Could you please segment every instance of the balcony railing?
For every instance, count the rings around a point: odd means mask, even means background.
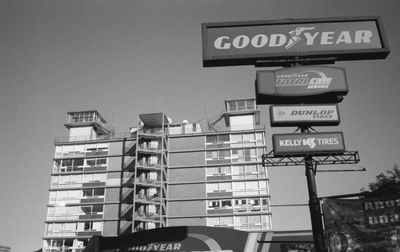
[[[251,130],[251,131],[256,130],[265,130],[265,126],[264,124],[256,125],[250,124],[248,125],[242,125],[231,127],[216,125],[210,125],[208,131],[206,132],[228,132],[235,131],[235,133],[243,131],[244,132]]]
[[[97,141],[106,140],[124,138],[136,138],[136,134],[128,133],[119,133],[115,134],[101,135],[95,137],[91,136],[78,136],[72,137],[68,136],[58,137],[55,138],[55,143],[72,142],[78,142]]]
[[[135,212],[134,214],[134,218],[137,220],[144,220],[142,221],[148,220],[155,221],[159,220],[160,217],[159,213],[156,212],[156,213],[139,212]]]
[[[135,200],[139,201],[143,203],[149,202],[147,203],[152,203],[156,202],[155,203],[160,202],[160,197],[156,196],[151,196],[139,195],[135,195]]]

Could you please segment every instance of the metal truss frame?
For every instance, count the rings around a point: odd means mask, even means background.
[[[307,161],[306,159],[311,156],[312,160],[310,160],[312,164],[317,165],[323,165],[346,164],[354,164],[359,163],[360,160],[358,151],[347,151],[343,153],[337,154],[339,153],[325,153],[322,155],[310,155],[312,154],[301,156],[296,156],[288,154],[278,157],[274,155],[274,151],[272,151],[267,154],[262,155],[262,164],[265,168],[265,166],[286,166],[305,165]]]

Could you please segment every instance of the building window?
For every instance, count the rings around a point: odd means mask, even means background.
[[[243,146],[243,135],[241,134],[232,134],[231,137],[231,147],[239,147]]]
[[[74,156],[83,156],[85,153],[85,145],[74,145]]]
[[[246,189],[245,190],[245,194],[248,195],[258,195],[259,193],[259,186],[258,181],[246,181],[245,184]]]
[[[55,158],[57,158],[62,157],[63,151],[63,146],[56,146],[55,149]]]
[[[254,146],[255,145],[264,145],[264,140],[263,133],[241,133],[239,134],[232,134],[231,137],[231,147]]]
[[[243,182],[233,182],[233,195],[236,196],[241,196],[246,194],[246,190],[245,183]]]
[[[233,209],[234,213],[255,212],[270,212],[269,205],[269,198],[267,197],[252,197],[248,198],[238,198],[233,200]]]
[[[102,231],[102,229],[103,223],[101,222],[87,221],[85,222],[84,223],[84,231]]]
[[[65,145],[67,146],[63,146],[62,155],[64,157],[70,157],[74,156],[74,146],[72,145]]]
[[[251,216],[247,216],[249,217],[248,228],[249,230],[260,229],[262,228],[261,217],[260,215],[249,215]]]
[[[218,135],[218,139],[219,143],[224,144],[228,143],[230,142],[230,138],[229,134],[220,134],[222,135]]]
[[[108,143],[98,143],[96,144],[90,144],[70,145],[56,146],[55,151],[55,156],[56,158],[63,157],[82,157],[86,155],[107,155],[109,150]]]
[[[218,143],[217,139],[217,135],[207,135],[206,138],[206,145],[214,145]]]
[[[88,144],[86,147],[86,156],[97,155],[107,155],[108,153],[108,143],[100,143],[96,144]]]
[[[235,216],[234,220],[234,224],[235,228],[240,229],[247,229],[248,225],[248,216]]]
[[[219,150],[219,159],[230,159],[230,151],[228,150]]]
[[[243,134],[243,146],[251,146],[256,144],[255,138],[255,134],[253,133],[245,133],[247,134]]]
[[[206,160],[207,164],[227,163],[230,163],[230,151],[228,150],[220,150],[218,151],[207,151],[206,154]]]
[[[243,165],[234,165],[236,166],[232,166],[232,179],[241,179],[245,178],[245,170]]]
[[[264,149],[262,148],[248,148],[244,149],[221,150],[206,151],[206,158],[207,164],[229,163],[230,162],[234,163],[257,162],[261,162],[262,160],[262,156],[264,153]]]
[[[229,134],[222,134],[220,135],[207,135],[206,138],[206,147],[209,148],[214,148],[229,147],[230,138]]]
[[[235,111],[237,111],[237,106],[236,101],[230,101],[227,103],[228,107],[228,112]]]
[[[231,174],[231,167],[229,166],[217,166],[213,167],[206,167],[206,176],[216,176],[227,175]]]
[[[229,182],[223,182],[219,183],[210,183],[206,184],[206,189],[207,193],[224,192],[228,192],[232,191],[232,184]]]
[[[249,231],[256,230],[270,230],[271,228],[271,222],[270,215],[250,215],[246,216],[234,216],[234,227],[235,229],[244,230],[251,230]]]
[[[92,168],[102,166],[107,166],[107,158],[93,158],[91,159],[85,159],[85,168]]]
[[[248,201],[249,210],[252,212],[259,211],[261,211],[261,207],[260,200],[259,198],[249,198]]]
[[[257,152],[255,148],[248,148],[246,149],[232,149],[232,163],[236,163],[251,162],[261,161],[261,157],[260,160],[257,160]]]
[[[220,223],[219,217],[208,217],[206,220],[207,226],[218,226]]]
[[[254,110],[256,109],[255,100],[246,100],[246,110]]]
[[[215,176],[220,175],[219,167],[206,167],[206,176]]]
[[[59,173],[76,172],[83,171],[84,169],[84,164],[85,160],[82,158],[74,158],[72,159],[66,159],[56,160],[54,161],[53,170],[54,173]]]
[[[267,195],[269,194],[268,187],[269,189],[268,185],[268,181],[261,181],[257,182],[259,183],[259,189],[260,187],[259,193],[263,195]]]
[[[232,201],[230,200],[221,200],[221,207],[224,208],[232,208]]]
[[[232,183],[233,193],[234,196],[253,195],[264,195],[268,194],[268,188],[267,181],[247,181],[243,182],[234,182]]]
[[[262,198],[261,197],[262,211],[264,211],[270,212],[270,199],[266,197]]]
[[[47,224],[46,229],[46,236],[75,236],[76,231],[77,232],[88,231],[102,231],[103,227],[103,223],[101,222],[86,221],[86,222],[61,223],[53,223]]]
[[[230,112],[235,111],[254,110],[256,109],[256,104],[255,99],[247,99],[245,100],[237,100],[227,101],[226,103],[227,111]]]
[[[220,226],[233,226],[233,217],[231,216],[228,216],[224,217],[220,217]]]
[[[231,167],[229,166],[221,166],[219,167],[220,171],[220,174],[223,175],[227,175],[231,174]]]
[[[89,122],[95,121],[94,120],[94,112],[85,112],[81,113],[75,113],[70,115],[69,118],[69,122],[72,123]]]
[[[220,208],[220,201],[218,200],[211,200],[213,201],[209,201],[208,204],[208,208],[211,209],[216,209]]]
[[[243,100],[238,100],[237,103],[237,110],[240,111],[244,111],[246,108],[246,102]]]
[[[233,223],[234,221],[232,216],[227,216],[223,217],[208,217],[206,221],[207,222],[207,226],[211,226],[218,227],[224,226],[233,227]]]
[[[263,165],[258,165],[259,177],[268,177],[267,168],[262,166]]]
[[[83,194],[83,198],[101,198],[105,196],[105,189],[103,188],[90,188],[86,189],[82,189]]]
[[[272,229],[271,215],[261,215],[262,227],[264,229]]]
[[[263,145],[264,143],[264,138],[263,133],[256,133],[256,144],[259,145]]]
[[[243,166],[245,167],[245,177],[248,178],[257,178],[259,173],[258,173],[257,169],[257,165],[253,164],[255,165],[247,165]]]
[[[244,160],[243,150],[241,149],[232,149],[232,163],[234,163],[243,162]]]

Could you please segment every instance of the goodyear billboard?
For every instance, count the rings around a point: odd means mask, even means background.
[[[348,92],[348,87],[345,69],[337,67],[319,66],[305,66],[301,67],[293,67],[270,71],[257,71],[256,78],[256,96],[257,104],[284,104],[307,103],[333,103],[340,102]]]
[[[337,104],[320,104],[316,105],[270,105],[270,121],[272,127],[287,126],[299,126],[303,125],[314,126],[337,126],[340,122],[338,108]]]
[[[311,231],[306,230],[298,231],[282,231],[252,232],[236,230],[231,228],[225,227],[191,226],[174,226],[141,231],[118,236],[93,236],[89,241],[84,252],[149,252],[200,252],[262,252],[291,251],[312,252],[312,247],[313,239]]]
[[[327,153],[341,153],[345,152],[345,147],[344,140],[342,132],[319,132],[315,133],[304,133],[298,134],[294,133],[288,134],[275,134],[272,136],[274,155],[279,156],[288,155],[301,156],[309,154],[318,155],[323,155]]]
[[[258,243],[257,241],[272,240],[272,232],[249,233],[249,232],[235,230],[230,228],[223,228],[199,226],[180,226],[176,227],[169,227],[147,230],[116,237],[109,237],[95,236],[91,238],[84,252],[98,252],[127,251],[136,252],[161,251],[188,252],[192,251],[215,252],[256,252],[260,251],[265,252],[269,251],[270,243]]]
[[[203,54],[203,63],[204,67],[217,66],[248,65],[253,65],[262,60],[333,57],[338,60],[383,59],[388,55],[389,50],[383,29],[382,22],[379,17],[343,17],[341,18],[301,19],[291,19],[268,21],[226,22],[202,24]]]

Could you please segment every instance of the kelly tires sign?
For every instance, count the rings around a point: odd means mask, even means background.
[[[337,126],[340,122],[338,107],[336,104],[326,104],[322,105],[270,105],[270,121],[272,127],[289,126],[300,126],[304,125],[311,126]]]
[[[379,17],[355,17],[353,18],[296,19],[268,21],[230,22],[216,23],[202,23],[203,53],[203,63],[204,67],[217,66],[248,65],[256,64],[258,60],[289,59],[297,57],[311,58],[332,57],[338,60],[381,59],[386,57],[389,51],[381,21]]]
[[[285,68],[273,71],[257,71],[256,78],[256,94],[257,104],[285,104],[308,103],[333,103],[340,102],[348,92],[348,85],[344,68],[334,67],[304,66],[306,67],[295,67]]]
[[[275,156],[293,155],[294,156],[303,156],[308,154],[319,155],[324,155],[328,153],[336,153],[340,154],[345,152],[345,147],[344,140],[342,132],[319,132],[317,133],[287,134],[274,134],[272,138],[274,153]]]

